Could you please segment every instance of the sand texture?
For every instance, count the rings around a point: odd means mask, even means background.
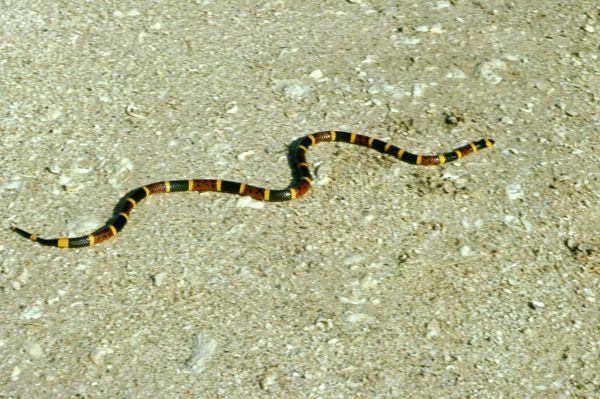
[[[380,0],[314,1],[8,1],[0,4],[0,398],[600,398],[600,7],[597,1],[388,1]],[[341,143],[319,144],[307,154],[315,179],[313,190],[296,202],[264,203],[220,193],[176,193],[153,196],[136,207],[126,228],[115,238],[95,247],[69,250],[45,247],[15,235],[9,228],[15,225],[48,238],[88,234],[106,222],[119,199],[138,186],[167,179],[220,178],[282,189],[294,181],[288,162],[291,142],[307,133],[333,129],[368,134],[415,152],[433,155],[488,136],[497,142],[494,147],[441,167],[415,167],[368,149]]]

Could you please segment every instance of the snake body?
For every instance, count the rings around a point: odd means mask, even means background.
[[[359,134],[339,131],[324,131],[305,136],[300,140],[295,153],[295,163],[299,177],[298,181],[294,186],[287,189],[279,190],[258,187],[243,183],[225,180],[203,179],[178,180],[157,182],[140,187],[130,192],[125,198],[120,201],[120,206],[115,210],[114,215],[106,224],[88,235],[71,238],[65,237],[49,239],[42,238],[16,227],[10,227],[13,231],[30,240],[35,241],[43,245],[64,248],[88,247],[110,239],[123,229],[127,222],[134,207],[147,197],[154,194],[187,191],[214,191],[249,196],[256,200],[276,202],[295,200],[305,194],[311,187],[312,179],[306,157],[306,153],[309,147],[321,142],[343,142],[368,147],[385,154],[393,156],[404,162],[414,165],[439,165],[454,161],[482,149],[493,147],[494,140],[485,138],[468,144],[445,153],[436,155],[417,155],[375,138]]]

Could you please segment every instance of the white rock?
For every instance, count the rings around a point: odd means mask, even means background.
[[[431,27],[430,31],[431,33],[436,34],[440,34],[444,33],[444,31],[441,24],[435,24]]]
[[[364,321],[370,319],[370,316],[364,313],[353,313],[349,315],[348,315],[346,319],[346,321],[352,323],[356,323]]]
[[[321,70],[317,69],[310,73],[309,77],[312,79],[317,80],[321,79],[323,77],[323,73]]]
[[[162,286],[164,282],[166,277],[167,277],[167,273],[165,272],[161,272],[154,274],[152,277],[153,282],[156,287],[158,287]]]
[[[15,366],[12,371],[11,373],[11,377],[10,377],[12,381],[16,381],[18,380],[21,373],[21,369],[17,366]]]
[[[265,203],[262,201],[255,200],[248,196],[244,196],[239,198],[236,202],[236,207],[241,208],[245,208],[262,209],[265,207]]]
[[[243,152],[238,155],[237,158],[237,159],[242,161],[246,159],[250,156],[255,154],[255,151],[251,150],[249,151]]]
[[[261,378],[259,383],[262,390],[267,391],[273,386],[276,384],[277,377],[278,377],[277,373],[273,370],[270,370]]]
[[[72,171],[76,174],[82,175],[87,174],[91,172],[91,169],[87,168],[74,167],[73,166]]]
[[[361,289],[365,290],[370,289],[377,287],[378,283],[378,281],[371,276],[370,275],[366,275],[361,279],[360,283]]]
[[[594,26],[588,24],[584,26],[584,30],[589,33],[594,33],[595,31],[595,30]]]
[[[28,307],[22,312],[21,317],[22,318],[28,320],[34,320],[39,319],[43,317],[45,313],[45,311],[41,305],[42,304],[35,304]]]
[[[198,373],[202,372],[207,362],[214,353],[217,347],[217,341],[209,336],[201,334],[198,334],[193,337],[192,352],[190,357],[187,362],[187,371],[194,373]]]
[[[62,176],[59,176],[59,180],[58,181],[61,186],[65,186],[70,183],[71,179],[70,177],[64,175],[60,175]]]
[[[535,300],[533,300],[530,302],[530,306],[535,309],[540,309],[545,307],[545,304],[543,302]]]
[[[67,232],[68,237],[76,237],[84,234],[88,234],[96,229],[102,225],[102,222],[98,218],[91,216],[82,216],[75,219],[69,220],[67,224]]]
[[[20,273],[16,276],[15,280],[22,284],[26,284],[28,282],[29,276],[29,272],[27,267],[23,267],[20,271]]]
[[[527,220],[522,218],[521,221],[525,229],[528,233],[531,233],[533,230],[533,224]]]
[[[449,79],[464,79],[467,77],[465,72],[462,70],[456,67],[450,67],[447,71],[445,77]]]
[[[516,182],[506,186],[505,191],[508,198],[508,199],[512,201],[518,199],[524,198],[524,191],[520,183]]]
[[[131,103],[126,106],[125,111],[126,114],[134,118],[144,119],[146,117],[142,114],[135,111],[137,111],[137,107],[133,104],[132,105]]]
[[[344,304],[359,305],[363,305],[367,303],[367,299],[362,298],[339,296],[338,298],[340,302],[340,303]]]
[[[503,57],[505,60],[513,62],[517,62],[519,59],[519,57],[515,55],[511,54],[505,54]]]
[[[439,335],[439,323],[435,320],[434,320],[426,324],[426,337],[428,338],[432,338],[438,335]]]
[[[466,257],[470,256],[472,252],[470,247],[466,245],[464,245],[460,247],[459,252],[461,256]]]
[[[450,3],[447,1],[439,1],[432,7],[435,9],[443,9],[450,8]]]
[[[287,97],[297,100],[304,98],[310,91],[310,87],[305,84],[289,84],[283,88],[283,94]]]
[[[394,98],[400,98],[404,96],[405,92],[402,88],[395,85],[388,84],[384,84],[381,89],[382,89],[382,92],[393,97]]]
[[[481,76],[492,84],[498,84],[504,79],[495,72],[499,70],[506,70],[506,65],[503,61],[498,59],[495,59],[482,63],[479,68]]]
[[[105,346],[101,346],[94,349],[89,353],[89,357],[92,362],[97,365],[101,364],[103,362],[103,358],[108,355],[113,353],[113,350],[110,348]]]
[[[411,95],[414,97],[422,97],[424,92],[424,87],[421,83],[417,82],[414,82],[412,86]]]
[[[344,257],[342,261],[344,265],[348,266],[357,264],[361,263],[365,261],[367,257],[364,254],[360,253],[354,253]]]
[[[58,109],[51,109],[48,113],[48,119],[51,120],[56,120],[60,118],[62,114],[62,112]]]
[[[38,343],[29,343],[30,344],[27,344],[25,350],[26,348],[27,353],[34,358],[39,358],[43,355],[43,351],[41,345]]]

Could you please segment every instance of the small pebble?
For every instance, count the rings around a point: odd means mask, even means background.
[[[18,380],[21,373],[21,369],[17,366],[15,366],[12,371],[11,373],[11,377],[10,377],[12,381],[16,381]]]
[[[103,358],[108,355],[113,353],[113,349],[103,346],[91,350],[89,354],[89,358],[94,364],[98,365],[102,363],[103,362]]]
[[[244,196],[237,199],[236,203],[236,207],[241,208],[263,209],[265,207],[265,203],[262,201],[255,200],[248,196]]]
[[[137,110],[136,106],[133,104],[128,104],[125,109],[125,113],[130,116],[134,118],[137,118],[142,119],[146,117],[143,114],[136,112]]]
[[[590,302],[595,302],[595,298],[594,293],[591,288],[584,288],[583,290],[583,294],[587,301],[588,300]]]
[[[278,376],[275,370],[269,370],[269,371],[265,373],[265,375],[261,378],[259,383],[262,390],[267,391],[271,389],[276,383],[276,382]]]
[[[311,79],[318,80],[322,78],[323,77],[323,73],[321,70],[317,69],[312,72],[311,73],[309,76]]]
[[[187,371],[194,373],[198,373],[202,372],[207,362],[213,355],[217,347],[217,341],[209,336],[201,334],[196,334],[193,338],[191,355],[187,362]]]
[[[498,84],[504,79],[495,72],[499,70],[506,70],[506,65],[503,61],[498,59],[495,59],[482,63],[479,68],[481,76],[492,84]]]
[[[386,84],[382,85],[381,90],[384,94],[388,95],[394,98],[400,98],[404,96],[405,92],[402,88],[395,85],[389,84]]]
[[[14,180],[9,182],[0,184],[0,191],[9,190],[21,191],[23,184],[21,180]]]
[[[441,24],[434,24],[430,29],[430,33],[436,34],[440,34],[444,33],[444,31]]]
[[[126,158],[121,158],[118,162],[114,170],[113,174],[118,175],[122,174],[126,172],[131,171],[134,169],[133,163],[130,159]]]
[[[514,183],[507,185],[505,189],[506,194],[509,200],[513,201],[514,200],[524,198],[524,191],[520,183]]]
[[[63,175],[60,176],[58,181],[61,186],[65,186],[69,184],[71,180],[71,178],[67,176]]]
[[[451,4],[447,1],[437,1],[433,8],[436,9],[443,9],[450,8]]]
[[[529,302],[530,309],[531,308],[535,310],[541,309],[545,307],[545,305],[543,302],[535,300],[533,300]]]
[[[414,82],[412,87],[411,94],[414,97],[422,97],[424,93],[424,87],[421,83],[417,82]]]
[[[426,338],[432,338],[438,335],[439,335],[439,323],[435,320],[426,324]]]
[[[364,321],[370,319],[370,316],[364,313],[352,313],[346,317],[346,321],[350,323],[356,323]]]
[[[165,272],[161,272],[154,274],[152,277],[153,282],[156,287],[158,287],[162,286],[164,282],[166,277],[167,277],[167,273]]]
[[[21,315],[22,320],[23,319],[30,320],[34,320],[39,319],[43,317],[45,313],[45,311],[41,305],[39,304],[35,304],[26,308]]]
[[[34,358],[39,358],[43,355],[43,351],[41,345],[38,343],[29,343],[30,344],[27,344],[25,350],[26,348],[27,353]]]
[[[56,120],[60,118],[62,114],[62,112],[58,109],[53,109],[48,112],[48,116],[49,120]]]
[[[367,299],[361,298],[357,298],[353,296],[354,297],[339,296],[338,298],[340,302],[340,303],[344,304],[357,305],[363,305],[367,303]]]
[[[461,246],[459,252],[461,256],[466,257],[470,256],[472,252],[471,248],[469,246],[465,245],[463,246]]]
[[[256,153],[252,150],[244,152],[243,152],[238,155],[237,158],[238,160],[242,161],[246,159],[250,156],[255,154]]]
[[[409,45],[416,45],[420,43],[421,41],[419,38],[415,37],[402,37],[400,41],[404,44]]]
[[[522,223],[525,229],[528,233],[531,233],[533,230],[533,224],[525,219],[521,219],[521,223]]]
[[[355,253],[347,256],[343,258],[342,263],[347,266],[363,263],[366,259],[366,255],[359,253]]]
[[[462,70],[456,67],[450,67],[447,71],[445,77],[449,79],[464,79],[467,77],[466,73]]]
[[[103,224],[99,219],[93,216],[89,215],[90,216],[82,216],[75,219],[69,220],[66,227],[67,227],[68,237],[74,237],[91,232]]]
[[[458,120],[456,116],[452,115],[447,115],[445,119],[445,122],[446,124],[454,126],[458,124]]]
[[[20,272],[16,277],[15,280],[24,285],[25,284],[28,282],[29,277],[29,273],[27,268],[25,267],[23,267]]]
[[[307,96],[310,91],[310,87],[305,84],[291,84],[283,87],[283,94],[287,97],[297,100],[299,100]]]
[[[71,170],[76,174],[82,175],[87,174],[91,172],[91,169],[87,168],[83,168],[75,167]]]
[[[378,284],[378,281],[371,276],[370,275],[366,275],[361,279],[360,283],[361,289],[366,290],[374,288],[376,288]]]

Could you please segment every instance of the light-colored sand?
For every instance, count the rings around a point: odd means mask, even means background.
[[[559,2],[537,1],[267,1],[254,8],[245,2],[200,0],[187,2],[4,2],[0,16],[0,193],[3,228],[0,234],[0,398],[252,398],[529,398],[600,397],[600,117],[600,9],[595,1]],[[90,232],[104,222],[121,196],[137,186],[164,179],[217,177],[280,188],[289,185],[288,144],[306,133],[331,129],[355,131],[382,138],[413,151],[436,153],[487,136],[496,139],[497,147],[439,168],[413,167],[369,150],[342,144],[322,145],[310,150],[309,159],[318,179],[313,191],[297,202],[261,205],[228,195],[185,193],[153,197],[138,207],[121,235],[100,246],[78,250],[60,250],[25,241],[7,229],[14,224],[45,236]]]

